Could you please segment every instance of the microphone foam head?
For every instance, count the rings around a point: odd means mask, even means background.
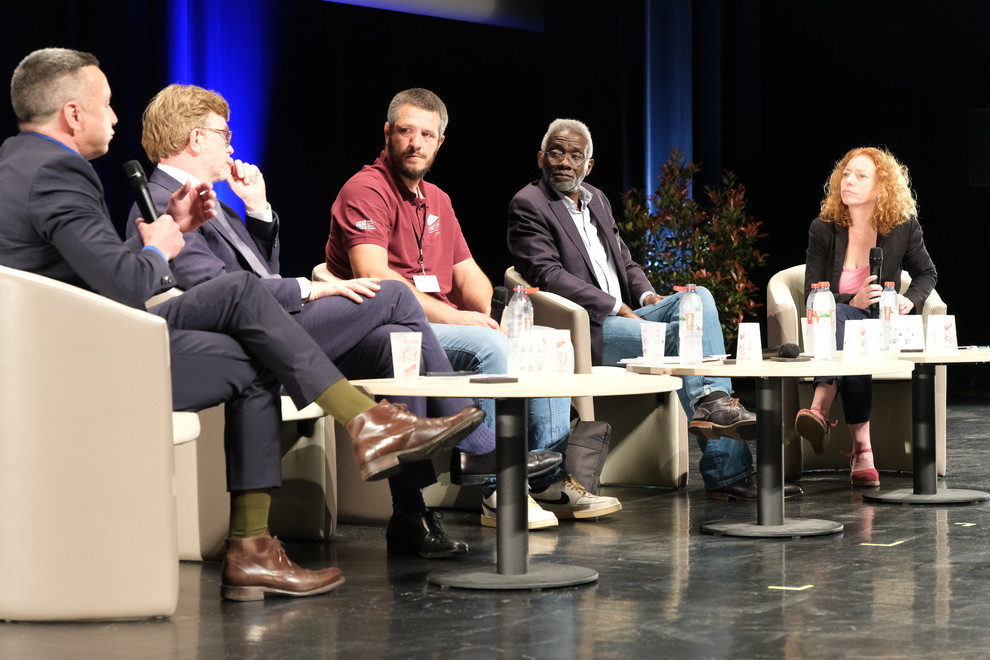
[[[796,358],[800,355],[799,347],[795,344],[791,343],[787,343],[782,345],[779,350],[779,356],[786,358]]]

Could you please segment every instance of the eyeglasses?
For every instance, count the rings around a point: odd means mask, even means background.
[[[204,130],[213,132],[219,135],[223,138],[225,142],[225,146],[229,146],[231,142],[232,136],[232,131],[228,129],[220,129],[209,127],[197,127],[201,130]]]
[[[553,150],[545,151],[543,152],[549,160],[552,165],[557,165],[561,163],[566,159],[574,166],[577,167],[581,166],[586,160],[586,156],[581,153],[564,153],[555,149]]]

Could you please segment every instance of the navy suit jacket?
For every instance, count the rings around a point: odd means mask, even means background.
[[[564,202],[555,191],[541,180],[528,184],[513,197],[508,209],[508,245],[514,267],[533,285],[543,290],[558,294],[582,306],[588,311],[591,327],[592,360],[594,364],[600,364],[602,353],[602,324],[614,307],[615,299],[599,287],[590,256]],[[617,270],[623,302],[635,310],[643,293],[655,291],[640,266],[632,260],[628,249],[620,236],[608,200],[600,190],[585,183],[584,187],[593,194],[589,210]]]
[[[177,285],[186,290],[196,285],[213,279],[227,272],[254,271],[227,236],[225,229],[213,219],[195,231],[185,234],[185,246],[172,263]],[[218,213],[224,213],[231,228],[274,276],[278,275],[280,247],[278,235],[279,225],[277,215],[271,224],[248,216],[246,225],[239,214],[226,204],[220,203]],[[262,283],[283,307],[292,314],[302,309],[299,284],[294,278],[263,278]],[[157,167],[149,176],[149,190],[158,212],[164,212],[172,193],[182,187],[180,183]],[[132,221],[140,214],[135,204],[131,211],[127,229],[128,235],[136,231]]]
[[[54,141],[33,132],[24,132],[6,140],[0,148],[0,264],[35,273],[88,289],[129,306],[142,309],[147,298],[174,285],[173,273],[158,252],[142,250],[139,236],[124,244],[111,223],[101,182],[92,167],[81,155]]]

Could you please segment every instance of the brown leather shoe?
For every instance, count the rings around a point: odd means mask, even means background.
[[[334,567],[317,570],[302,569],[288,558],[280,541],[272,536],[227,539],[227,549],[221,572],[221,597],[227,599],[241,601],[261,600],[268,593],[290,596],[309,596],[327,592],[344,583],[345,579],[339,569]]]
[[[400,470],[400,462],[411,462],[425,459],[454,446],[484,420],[485,413],[476,405],[469,406],[453,416],[441,418],[420,418],[412,414],[401,404],[392,404],[383,399],[379,404],[361,413],[347,424],[346,428],[353,442],[355,453],[362,477],[366,481],[382,479]]]

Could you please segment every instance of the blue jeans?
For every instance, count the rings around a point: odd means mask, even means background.
[[[641,324],[645,322],[666,322],[665,355],[678,355],[678,314],[682,293],[676,293],[653,305],[634,311],[642,320],[616,316],[607,317],[603,324],[603,365],[618,365],[620,359],[642,355]],[[754,473],[753,458],[748,444],[725,437],[711,441],[698,436],[698,443],[702,453],[699,469],[708,490],[723,487]],[[714,391],[731,392],[731,379],[705,376],[683,376],[683,387],[676,392],[688,418],[692,418],[699,399]],[[725,353],[724,341],[714,300],[709,291],[699,286],[697,290],[702,302],[704,323],[702,342],[704,355],[719,355]]]
[[[432,328],[454,369],[493,374],[505,374],[507,370],[507,337],[499,331],[490,328],[430,323]],[[539,450],[565,452],[570,425],[570,398],[541,398],[529,400],[528,435],[528,446],[531,451]],[[567,472],[562,465],[546,474],[530,480],[531,489],[538,491],[565,477]],[[486,413],[486,424],[494,430],[494,400],[481,398],[478,403]],[[487,486],[494,489],[494,481],[490,480]]]

